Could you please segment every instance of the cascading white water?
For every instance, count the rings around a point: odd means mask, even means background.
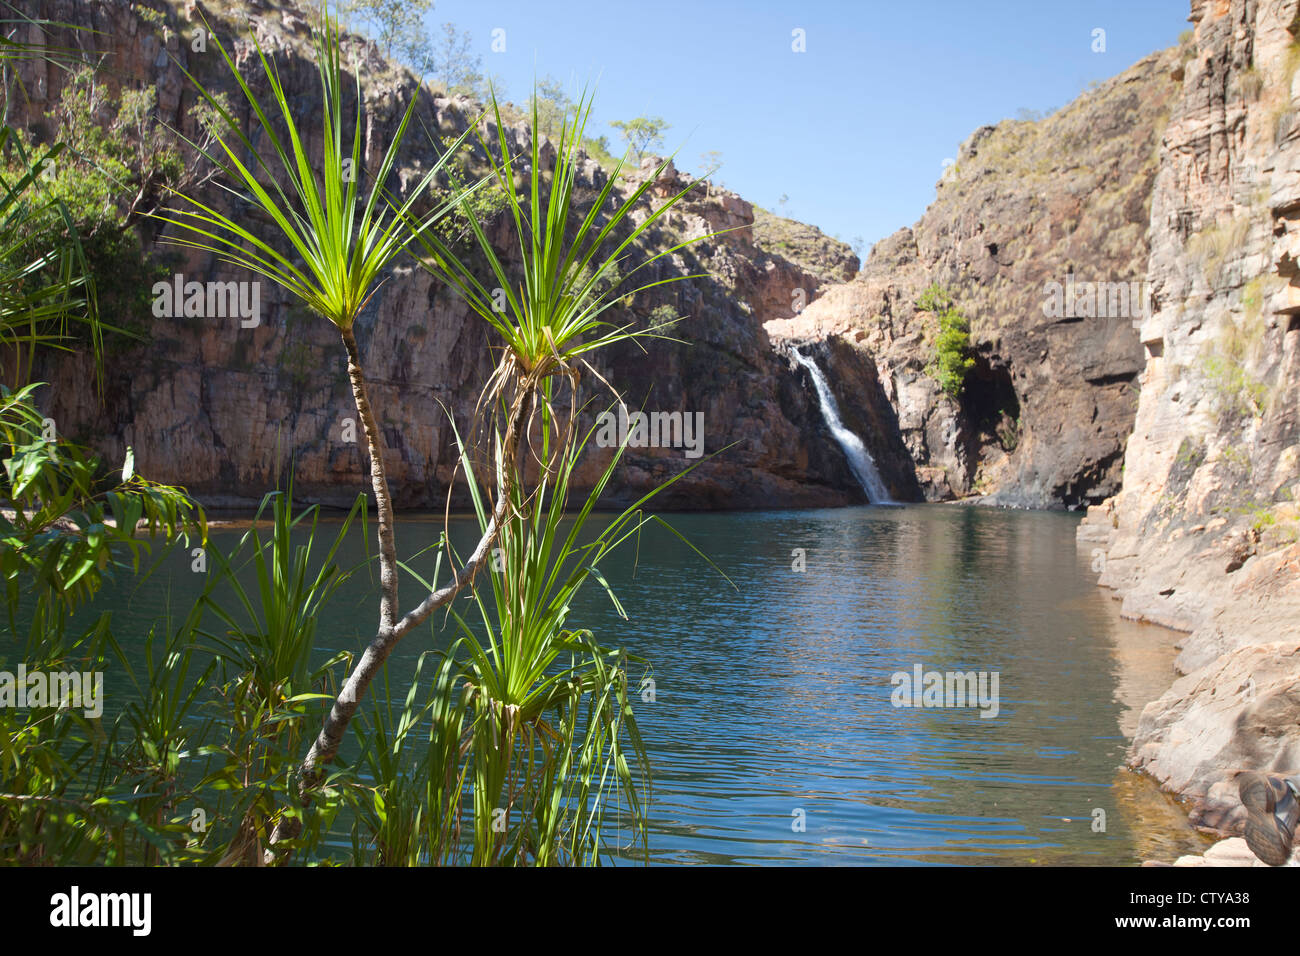
[[[840,419],[838,406],[825,378],[814,360],[792,347],[790,351],[796,361],[808,370],[818,394],[823,419],[845,453],[851,469],[873,504],[893,503],[872,457],[858,436],[844,426]]]

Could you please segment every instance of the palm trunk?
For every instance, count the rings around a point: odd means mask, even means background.
[[[338,694],[321,729],[300,768],[303,805],[310,803],[310,790],[319,782],[322,767],[335,759],[348,725],[369,685],[401,638],[425,621],[433,611],[452,601],[470,582],[488,558],[510,505],[509,481],[526,440],[526,424],[532,404],[532,389],[536,387],[531,376],[523,383],[506,428],[504,466],[508,477],[506,486],[500,489],[491,520],[469,558],[460,569],[454,569],[451,584],[431,593],[414,609],[397,620],[397,568],[391,500],[382,457],[382,442],[368,399],[366,385],[354,336],[349,329],[342,334],[349,358],[348,368],[355,402],[369,449],[372,483],[377,501],[382,591],[380,620],[377,632]],[[278,825],[271,842],[293,835]]]
[[[372,485],[376,501],[377,513],[381,595],[379,633],[391,630],[396,622],[398,602],[398,584],[392,506],[383,457],[383,442],[370,406],[356,341],[351,328],[343,329],[342,337],[348,356],[348,372],[356,407],[367,444]]]

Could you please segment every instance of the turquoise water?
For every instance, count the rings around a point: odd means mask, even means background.
[[[654,772],[650,843],[652,861],[666,863],[1002,863],[1118,864],[1175,855],[1203,846],[1176,809],[1141,778],[1121,769],[1132,721],[1134,686],[1154,697],[1172,680],[1172,650],[1165,632],[1121,621],[1075,544],[1073,515],[922,505],[908,507],[674,515],[668,519],[732,578],[734,587],[667,532],[652,529],[613,560],[605,572],[632,619],[620,620],[602,591],[594,587],[575,608],[571,624],[590,627],[605,645],[622,646],[654,665],[654,702],[635,702]],[[143,590],[103,595],[122,644],[143,649],[143,634],[165,604],[183,613],[200,585],[186,555],[177,553]],[[912,673],[917,664],[925,671],[997,674],[997,715],[985,718],[977,707],[895,707],[893,674]],[[341,593],[320,625],[322,651],[359,650],[371,636],[378,608],[372,584],[363,571]],[[428,630],[408,636],[390,663],[393,686],[404,689],[418,655],[439,641]],[[441,521],[407,517],[398,522],[399,551],[409,554],[435,541]],[[363,540],[356,527],[342,555],[345,566],[361,559]],[[229,548],[241,531],[215,530],[216,543]],[[416,603],[419,589],[407,581],[402,605]],[[455,533],[469,540],[469,522],[457,522]]]

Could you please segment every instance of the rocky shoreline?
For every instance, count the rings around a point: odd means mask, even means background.
[[[1148,274],[1156,308],[1138,329],[1146,354],[1133,433],[1126,447],[1123,486],[1111,500],[1090,509],[1078,538],[1095,553],[1100,585],[1113,590],[1125,616],[1179,630],[1178,681],[1142,711],[1129,762],[1190,802],[1193,825],[1224,835],[1239,833],[1243,814],[1233,778],[1245,769],[1294,773],[1300,765],[1300,553],[1297,543],[1298,441],[1300,434],[1300,295],[1294,263],[1300,212],[1300,133],[1295,124],[1298,5],[1193,2],[1194,55],[1180,66],[1182,89],[1168,120],[1152,197]]]
[[[1146,861],[1142,866],[1153,867],[1162,866],[1183,867],[1233,868],[1252,867],[1267,867],[1267,865],[1255,857],[1242,837],[1232,837],[1218,841],[1202,855],[1184,855],[1171,863],[1159,861]],[[1287,867],[1300,866],[1300,852],[1293,855]]]

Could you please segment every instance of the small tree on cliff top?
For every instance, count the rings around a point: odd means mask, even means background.
[[[628,121],[615,121],[609,125],[618,130],[639,162],[649,151],[662,146],[664,133],[671,127],[662,117],[640,116]]]
[[[395,54],[417,71],[423,73],[435,66],[436,53],[424,29],[424,15],[434,8],[433,0],[345,0],[340,5],[342,14],[366,25],[387,58]]]

